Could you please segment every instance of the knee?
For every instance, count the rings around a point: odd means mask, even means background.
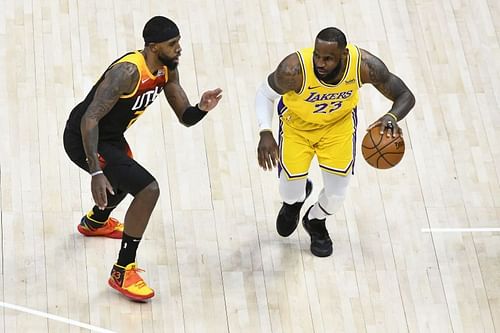
[[[305,192],[306,180],[289,180],[280,178],[280,184],[279,189],[280,195],[283,201],[288,204],[293,204],[300,201],[303,201],[305,197]]]
[[[149,200],[156,200],[159,198],[160,192],[159,185],[156,180],[155,180],[148,185],[137,194],[141,196],[141,197],[145,197]]]

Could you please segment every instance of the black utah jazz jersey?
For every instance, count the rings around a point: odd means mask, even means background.
[[[93,87],[85,99],[74,108],[71,113],[67,122],[68,129],[80,134],[80,127],[81,119],[93,99],[98,86],[102,81],[106,73],[113,65],[124,62],[132,63],[136,65],[139,71],[139,79],[133,92],[127,95],[120,96],[119,100],[112,108],[99,122],[99,141],[109,141],[120,140],[127,128],[131,126],[137,119],[154,100],[163,89],[165,84],[168,80],[168,69],[165,67],[155,75],[151,73],[146,64],[144,57],[139,51],[135,51],[126,54],[112,63]]]

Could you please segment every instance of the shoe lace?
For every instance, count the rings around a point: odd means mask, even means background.
[[[137,267],[134,267],[129,270],[129,281],[127,281],[131,284],[135,284],[139,289],[147,285],[145,283],[144,281],[140,276],[138,273],[140,272],[144,272],[144,270]]]
[[[123,226],[117,219],[110,217],[106,223],[104,227],[107,229],[112,230],[122,230],[123,232]]]

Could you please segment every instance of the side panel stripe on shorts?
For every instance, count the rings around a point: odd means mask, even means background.
[[[278,103],[277,108],[278,115],[280,116],[279,122],[278,139],[279,156],[278,171],[278,178],[283,170],[286,172],[288,178],[291,179],[299,178],[307,176],[308,174],[307,172],[302,174],[294,175],[291,174],[286,168],[282,162],[283,160],[283,122],[281,117],[283,114],[287,109],[288,108],[284,105],[282,97],[281,97]]]
[[[353,123],[354,127],[353,138],[353,158],[352,173],[354,176],[354,169],[356,158],[356,151],[357,145],[356,147],[357,141],[357,128],[358,124],[357,111],[357,107],[355,107],[352,112]]]
[[[346,168],[342,169],[338,169],[327,167],[323,165],[320,164],[319,167],[323,169],[330,172],[335,173],[342,174],[346,175],[351,167],[354,163],[354,160],[351,160]]]
[[[282,155],[281,151],[283,138],[283,125],[282,121],[281,116],[286,110],[286,107],[283,102],[283,98],[281,96],[280,98],[277,105],[277,111],[279,119],[278,138],[278,145],[279,151],[280,157],[279,155],[278,172],[278,179],[280,175],[283,168],[281,161],[282,161]]]

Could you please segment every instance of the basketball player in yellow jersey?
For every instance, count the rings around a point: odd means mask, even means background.
[[[154,292],[141,277],[135,261],[137,249],[159,196],[159,186],[154,177],[134,159],[124,135],[126,129],[130,127],[162,91],[180,122],[186,126],[192,126],[198,122],[217,105],[221,97],[221,89],[210,90],[203,94],[199,103],[192,107],[179,81],[179,74],[177,68],[181,52],[179,31],[175,23],[166,17],[155,16],[146,23],[143,31],[144,49],[127,53],[111,64],[94,86],[84,100],[71,111],[64,133],[64,147],[70,159],[91,176],[91,189],[95,205],[81,220],[77,228],[80,233],[86,236],[97,236],[121,239],[121,247],[116,264],[114,264],[108,281],[109,285],[130,299],[141,301],[154,297]],[[124,224],[109,216],[113,210],[128,194],[134,197],[126,213]]]
[[[322,30],[316,37],[314,48],[305,48],[287,56],[261,86],[256,95],[256,109],[260,130],[260,140],[258,146],[258,163],[266,171],[278,166],[280,183],[280,192],[283,202],[276,221],[277,232],[285,238],[294,232],[298,224],[302,205],[312,190],[312,183],[306,179],[312,158],[316,155],[321,169],[324,185],[317,202],[309,208],[303,216],[302,223],[311,238],[311,253],[322,258],[331,255],[333,246],[325,225],[326,217],[336,212],[343,202],[348,184],[353,171],[355,161],[358,91],[362,84],[370,83],[393,103],[392,108],[371,125],[369,129],[380,125],[381,133],[394,136],[401,135],[397,122],[405,117],[415,104],[415,99],[412,93],[401,79],[389,71],[381,60],[367,51],[348,43],[343,32],[336,28],[330,27]],[[277,109],[280,120],[277,145],[271,130],[274,101],[279,98]]]

